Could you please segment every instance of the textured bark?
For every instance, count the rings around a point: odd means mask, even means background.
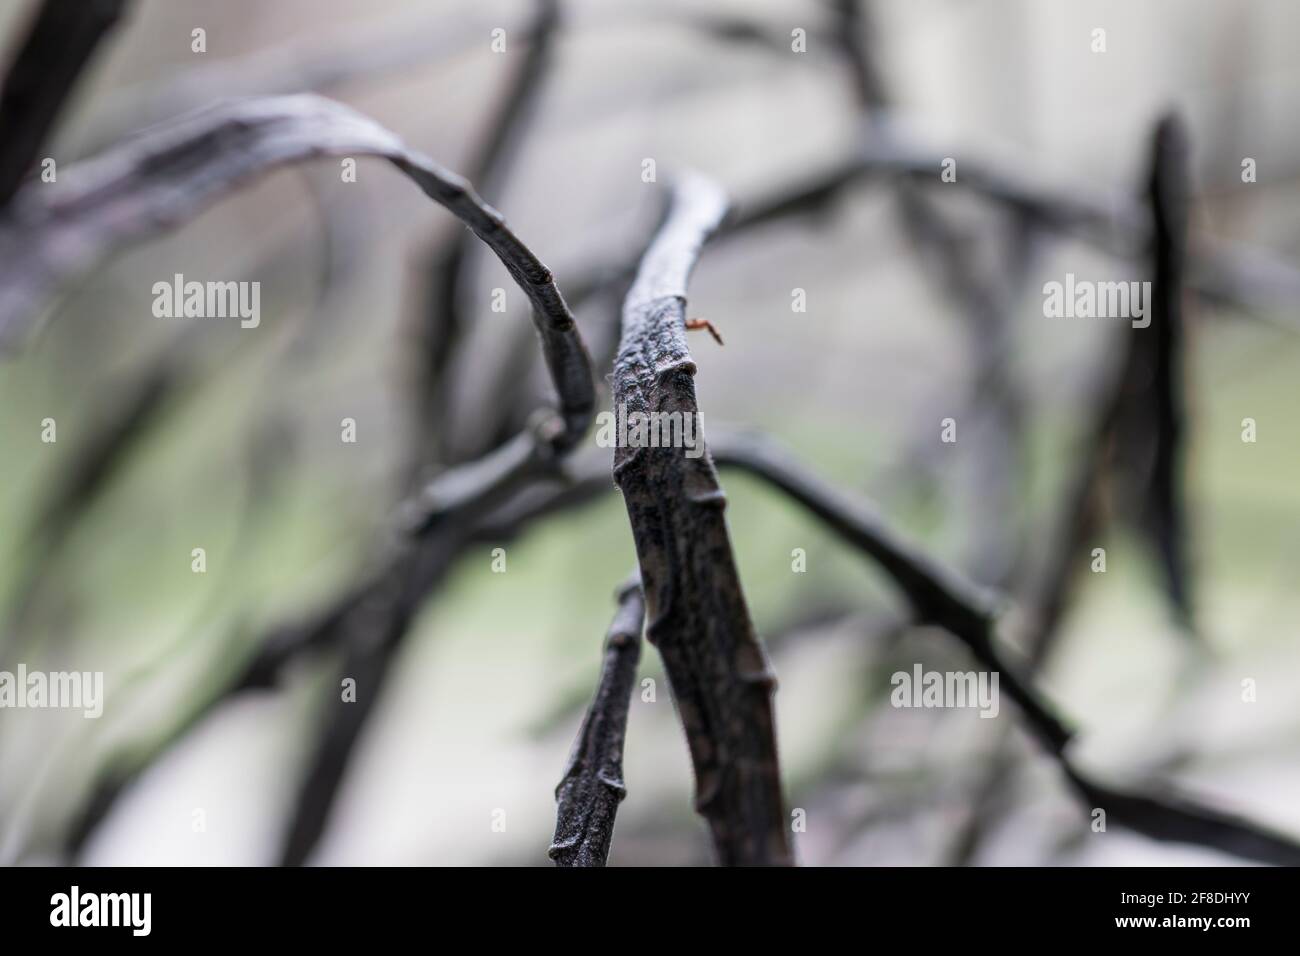
[[[406,147],[396,135],[343,105],[311,95],[239,101],[202,111],[159,127],[65,173],[60,183],[19,193],[0,232],[0,344],[12,344],[59,285],[85,274],[112,252],[183,223],[248,179],[280,166],[317,157],[371,155],[383,157],[414,181],[425,194],[455,215],[492,249],[533,305],[533,319],[557,394],[564,427],[556,436],[556,447],[569,448],[584,435],[594,412],[594,385],[589,360],[573,318],[549,270],[510,229],[501,214],[481,200],[467,181]]]
[[[707,818],[721,864],[792,864],[782,799],[771,696],[775,682],[753,627],[736,568],[724,516],[725,498],[707,453],[690,459],[684,447],[620,447],[615,450],[614,476],[624,498],[635,541],[648,611],[647,637],[660,651],[689,745],[696,778],[696,809]],[[614,402],[630,414],[654,412],[697,416],[693,377],[696,370],[685,341],[685,297],[687,281],[704,241],[717,227],[726,210],[725,197],[711,182],[690,176],[678,182],[669,219],[645,256],[624,307],[622,343],[614,369]]]
[[[618,807],[626,795],[622,765],[628,713],[640,656],[646,605],[636,576],[619,588],[617,610],[605,640],[603,665],[597,688],[574,743],[563,777],[556,788],[557,824],[549,855],[557,866],[604,867],[608,857]]]

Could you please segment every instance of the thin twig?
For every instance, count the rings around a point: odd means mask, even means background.
[[[559,866],[604,867],[608,857],[618,807],[626,795],[622,766],[627,719],[640,655],[646,605],[635,573],[617,592],[618,608],[605,639],[603,664],[597,688],[575,740],[562,778],[556,789],[557,817],[555,835],[547,855]]]
[[[585,433],[594,411],[594,388],[589,361],[572,316],[549,270],[509,228],[501,214],[480,199],[467,181],[407,147],[394,134],[343,105],[310,95],[238,101],[216,107],[159,127],[95,159],[66,171],[60,184],[23,190],[14,200],[0,236],[0,344],[12,344],[57,287],[89,271],[111,252],[187,221],[213,201],[250,178],[282,165],[321,156],[376,155],[387,159],[433,199],[453,213],[492,249],[533,305],[534,322],[557,394],[564,427],[556,435],[557,448],[569,448]]]
[[[1023,452],[1022,391],[1014,366],[1008,361],[1013,307],[1030,274],[1038,229],[1030,217],[1012,211],[1005,227],[1008,237],[1005,268],[980,270],[975,260],[976,237],[963,233],[941,209],[937,192],[927,191],[915,178],[901,178],[894,191],[903,224],[921,252],[932,252],[939,268],[931,270],[964,320],[961,325],[976,361],[966,428],[976,433],[973,478],[963,490],[974,501],[970,549],[980,580],[995,586],[1004,584],[1019,558],[1024,542],[1015,517],[1014,503],[1021,497],[1015,478]],[[872,138],[889,141],[888,90],[875,56],[877,33],[866,0],[833,0],[837,36],[845,58],[856,99]],[[925,454],[919,450],[907,456],[915,460]],[[932,454],[933,441],[923,447]]]
[[[1268,863],[1300,865],[1300,844],[1290,837],[1203,804],[1167,787],[1163,792],[1134,791],[1102,784],[1080,770],[1066,752],[1073,735],[1054,714],[1054,708],[1028,680],[1011,668],[992,640],[995,621],[992,601],[976,586],[904,542],[863,502],[854,499],[814,476],[770,440],[756,435],[714,435],[713,454],[719,465],[740,467],[790,495],[850,545],[862,551],[890,575],[909,600],[918,621],[942,627],[964,642],[982,664],[997,673],[1034,733],[1061,766],[1074,790],[1092,806],[1104,809],[1115,822],[1155,839],[1178,841],[1213,847],[1242,857]]]
[[[44,0],[8,71],[0,95],[0,207],[9,202],[18,189],[57,120],[79,77],[85,70],[98,46],[121,18],[128,0]]]
[[[1182,621],[1190,624],[1193,614],[1184,469],[1186,435],[1189,430],[1184,392],[1186,324],[1183,305],[1189,200],[1187,132],[1176,114],[1161,119],[1154,136],[1149,194],[1153,223],[1153,272],[1150,337],[1150,402],[1141,406],[1152,422],[1149,432],[1152,456],[1143,509],[1144,522],[1162,570],[1169,600]],[[1147,335],[1147,330],[1137,330],[1134,334]]]
[[[833,201],[856,186],[875,180],[901,176],[932,188],[954,185],[1012,212],[1022,224],[1044,234],[1069,235],[1105,252],[1128,260],[1141,256],[1150,244],[1149,218],[1141,205],[1126,196],[1082,189],[1067,194],[1042,185],[1025,183],[1023,170],[1004,169],[992,161],[952,148],[945,151],[914,144],[890,124],[885,137],[870,138],[847,155],[817,171],[747,200],[743,198],[716,238],[720,242],[792,215],[814,215],[830,208]],[[1290,329],[1300,329],[1300,325],[1286,320],[1285,308],[1300,298],[1300,268],[1276,256],[1232,242],[1205,240],[1188,262],[1187,288],[1200,299],[1219,306],[1232,305],[1278,322]],[[631,262],[621,258],[597,265],[565,286],[576,291],[600,286],[604,277],[632,270]],[[940,178],[943,160],[948,156],[960,157],[956,183],[944,185]]]
[[[730,435],[714,441],[713,454],[718,465],[742,468],[782,490],[823,521],[846,542],[870,556],[889,575],[905,595],[918,622],[943,628],[959,638],[987,668],[1002,672],[1001,684],[1026,714],[1032,728],[1052,751],[1064,749],[1072,733],[1055,715],[1050,707],[1014,674],[993,642],[997,611],[992,592],[975,585],[898,536],[869,504],[844,493],[805,469],[769,439],[756,435]]]
[[[416,445],[417,454],[411,466],[415,472],[435,461],[447,461],[451,440],[447,432],[452,421],[452,360],[468,326],[463,285],[472,242],[468,232],[458,228],[435,246],[424,267],[427,277],[419,331],[419,362],[416,387],[417,426],[423,433]],[[491,195],[499,189],[518,150],[513,149],[543,87],[542,82],[550,62],[560,20],[557,0],[537,0],[535,16],[526,31],[524,52],[471,159],[466,163],[466,175],[484,194]],[[457,458],[472,457],[485,451],[484,442],[492,438],[482,428],[469,430],[478,436],[478,444],[466,450],[457,449]]]

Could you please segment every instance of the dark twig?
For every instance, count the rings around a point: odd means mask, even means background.
[[[384,571],[339,610],[326,615],[324,632],[307,630],[290,638],[308,645],[333,644],[342,648],[343,660],[338,676],[355,680],[356,700],[344,703],[333,701],[299,789],[281,857],[282,865],[302,865],[321,837],[357,743],[383,691],[392,664],[408,634],[415,614],[439,585],[489,515],[535,481],[560,477],[555,435],[563,426],[555,417],[541,417],[536,425],[485,458],[449,471],[402,509],[400,528],[405,536]]]
[[[1071,738],[1071,731],[1056,717],[1049,706],[1009,667],[993,642],[997,613],[990,593],[933,560],[895,534],[869,504],[845,494],[803,468],[772,441],[758,436],[726,435],[713,442],[713,458],[721,466],[739,467],[779,488],[810,511],[849,544],[870,556],[892,579],[906,597],[918,622],[944,628],[962,641],[983,665],[1002,674],[1001,683],[1027,716],[1030,725],[1051,751],[1061,751]]]
[[[1160,562],[1171,604],[1183,622],[1190,622],[1190,600],[1182,464],[1186,413],[1183,400],[1183,339],[1187,332],[1181,304],[1186,235],[1186,144],[1178,122],[1167,118],[1158,125],[1154,140],[1149,191],[1154,224],[1154,276],[1149,328],[1121,330],[1126,343],[1116,368],[1101,370],[1093,421],[1082,448],[1061,516],[1062,525],[1047,556],[1046,572],[1038,584],[1034,618],[1026,644],[1035,665],[1047,657],[1072,593],[1077,570],[1088,555],[1089,543],[1101,529],[1101,484],[1107,476],[1122,475],[1134,486],[1141,504],[1131,519],[1153,539],[1153,549]],[[1116,444],[1122,444],[1125,454],[1116,456]]]
[[[459,228],[434,248],[425,267],[428,277],[420,331],[420,359],[417,392],[419,427],[423,432],[419,457],[412,465],[416,471],[436,460],[447,460],[451,401],[451,362],[468,326],[463,289],[467,261],[473,244],[465,231]],[[466,176],[489,196],[500,187],[517,150],[506,149],[516,142],[539,94],[549,63],[560,18],[557,0],[538,0],[533,22],[528,26],[525,50],[474,153],[466,166]],[[471,457],[486,450],[481,444],[463,453]],[[431,442],[436,443],[436,455],[425,448]]]
[[[751,621],[738,576],[723,513],[726,501],[707,453],[691,458],[683,447],[619,447],[615,451],[614,479],[622,491],[634,537],[648,610],[647,637],[661,654],[689,745],[696,776],[696,808],[708,820],[720,863],[790,865],[772,711],[773,677]],[[614,403],[629,414],[665,413],[697,420],[693,364],[685,339],[685,296],[688,277],[704,242],[725,214],[726,199],[712,183],[694,176],[678,181],[671,214],[645,257],[624,307],[622,340],[614,372]]]
[[[1153,547],[1161,565],[1169,600],[1182,621],[1190,622],[1192,614],[1187,514],[1184,483],[1185,434],[1188,430],[1184,393],[1185,338],[1187,333],[1182,300],[1183,296],[1189,209],[1188,146],[1185,128],[1176,114],[1161,119],[1154,138],[1149,194],[1154,226],[1154,274],[1150,307],[1150,403],[1143,406],[1153,421],[1151,429],[1152,458],[1143,513]],[[1148,336],[1147,330],[1135,330],[1134,334]]]
[[[1138,485],[1146,485],[1137,522],[1154,540],[1173,608],[1185,624],[1190,622],[1190,595],[1187,590],[1186,521],[1182,498],[1181,450],[1185,416],[1181,394],[1182,339],[1186,332],[1181,309],[1186,223],[1186,144],[1176,120],[1166,119],[1156,129],[1148,191],[1153,213],[1155,273],[1150,309],[1151,325],[1148,329],[1123,328],[1122,358],[1101,368],[1092,404],[1092,422],[1074,459],[1075,471],[1067,483],[1059,530],[1050,538],[1024,639],[1028,657],[1027,673],[1032,676],[1045,664],[1060,634],[1060,625],[1076,592],[1079,573],[1103,527],[1102,494],[1106,479],[1122,472],[1114,448],[1123,431],[1149,438],[1130,438],[1135,445],[1154,445],[1152,464]],[[1004,786],[1012,760],[1003,736],[990,755],[991,764],[976,791],[975,807],[990,806]],[[982,820],[978,812],[972,814],[953,844],[959,859],[970,859],[982,836]],[[1134,448],[1122,461],[1138,459],[1144,448]]]
[[[8,227],[11,242],[21,227],[35,231],[38,262],[57,267],[34,281],[27,298],[37,299],[67,273],[84,269],[114,241],[138,239],[193,214],[222,191],[274,165],[317,155],[376,154],[388,159],[473,230],[494,251],[533,303],[534,320],[559,399],[560,413],[543,415],[517,438],[482,461],[447,473],[405,512],[405,533],[381,571],[307,626],[280,631],[229,687],[228,693],[273,682],[285,662],[304,650],[338,645],[344,652],[343,675],[356,680],[357,697],[331,712],[309,764],[285,844],[283,862],[302,863],[322,833],[351,754],[382,689],[385,676],[414,615],[484,519],[528,483],[549,474],[586,431],[594,408],[594,388],[585,346],[549,271],[510,231],[499,214],[479,199],[466,181],[405,148],[396,137],[344,107],[312,96],[237,103],[171,124],[88,165],[71,196],[31,197]],[[95,793],[73,839],[82,841],[138,768],[116,771]],[[82,257],[59,261],[57,250],[71,235],[81,238]]]
[[[1074,789],[1093,806],[1103,808],[1115,822],[1156,839],[1178,841],[1208,846],[1261,862],[1300,865],[1300,845],[1292,838],[1202,804],[1180,793],[1142,793],[1103,785],[1081,771],[1067,754],[1071,735],[1044,697],[1023,677],[1012,671],[992,641],[995,618],[991,603],[981,590],[903,542],[864,504],[821,481],[769,440],[750,435],[724,435],[714,437],[713,454],[719,465],[740,467],[787,493],[825,523],[828,528],[882,566],[908,598],[918,621],[943,627],[966,644],[982,664],[995,671],[1035,733],[1062,767]]]
[[[113,809],[117,801],[143,773],[194,728],[226,702],[246,692],[279,688],[291,664],[341,647],[354,637],[355,629],[375,620],[374,614],[366,615],[362,609],[378,607],[386,582],[401,578],[412,558],[401,554],[392,557],[377,573],[308,620],[277,629],[262,642],[245,663],[236,667],[227,681],[211,695],[198,701],[157,743],[144,750],[127,748],[105,766],[75,817],[61,849],[72,860]],[[613,489],[606,463],[593,463],[571,477],[561,472],[553,485],[538,481],[522,489],[514,498],[491,511],[462,541],[461,550],[473,544],[505,544],[548,516],[594,502]],[[426,581],[425,601],[438,582]]]
[[[347,107],[314,95],[236,101],[171,122],[65,174],[66,185],[24,190],[11,205],[11,215],[0,231],[0,343],[12,343],[56,287],[89,271],[111,251],[191,219],[208,204],[251,177],[282,165],[320,156],[375,155],[388,159],[434,200],[452,212],[491,248],[533,304],[533,318],[558,397],[564,427],[555,434],[556,447],[570,447],[585,433],[594,410],[594,388],[589,361],[572,316],[548,269],[511,231],[500,214],[477,196],[469,182],[406,147],[398,137]]]
[[[1076,791],[1091,807],[1104,810],[1108,817],[1154,840],[1187,843],[1208,847],[1234,856],[1280,866],[1300,866],[1300,846],[1291,838],[1236,815],[1205,806],[1176,791],[1149,794],[1124,790],[1103,785],[1081,774],[1066,762],[1065,770]]]
[[[44,0],[8,71],[0,95],[0,207],[12,200],[59,116],[76,83],[90,61],[96,49],[120,19],[126,6],[126,0]]]
[[[629,706],[636,679],[645,614],[645,604],[638,578],[634,575],[618,590],[618,608],[606,636],[603,665],[595,694],[576,737],[562,778],[556,789],[557,819],[555,835],[547,855],[559,866],[604,866],[607,860],[618,806],[626,795],[622,763]]]
[[[921,252],[932,252],[941,286],[963,317],[961,326],[975,360],[974,380],[965,428],[977,435],[973,465],[974,475],[965,492],[974,501],[970,549],[981,580],[996,586],[1006,582],[1024,546],[1015,518],[1018,466],[1023,453],[1023,393],[1014,368],[1008,360],[1012,309],[1031,271],[1037,229],[1030,216],[1012,211],[1006,227],[1008,237],[1005,269],[981,270],[975,260],[976,239],[952,223],[939,204],[939,193],[927,191],[915,178],[901,178],[893,189],[903,224]],[[855,96],[873,140],[889,141],[888,117],[889,94],[874,54],[877,35],[866,0],[833,0],[837,36],[847,65]],[[907,456],[915,460],[934,448],[933,441]]]

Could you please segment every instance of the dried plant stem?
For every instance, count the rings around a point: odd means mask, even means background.
[[[604,866],[608,858],[617,808],[626,795],[622,766],[627,719],[640,655],[646,605],[635,574],[618,590],[618,609],[606,635],[603,664],[597,688],[574,743],[563,777],[556,788],[557,825],[548,856],[559,866]]]
[[[0,97],[0,208],[12,199],[35,160],[80,76],[85,70],[98,46],[121,18],[127,4],[125,0],[44,0],[6,75]]]
[[[828,485],[769,440],[755,435],[715,435],[713,454],[719,465],[739,467],[790,495],[848,543],[866,554],[892,578],[909,600],[918,621],[942,627],[966,644],[981,664],[1000,674],[1000,683],[1013,698],[1031,730],[1061,767],[1072,788],[1090,807],[1104,809],[1110,820],[1155,839],[1194,843],[1257,861],[1282,865],[1300,865],[1300,842],[1236,815],[1206,805],[1170,787],[1150,787],[1141,792],[1103,784],[1079,768],[1067,753],[1072,733],[1054,713],[1054,708],[1027,678],[1011,667],[993,641],[996,617],[990,596],[941,564],[923,555],[891,531],[869,506]]]
[[[434,200],[454,214],[494,252],[532,304],[534,323],[558,399],[563,428],[554,435],[557,448],[570,448],[586,432],[594,412],[595,393],[589,359],[570,312],[548,268],[510,229],[501,214],[481,200],[467,181],[406,147],[396,135],[347,107],[312,94],[232,102],[167,123],[63,174],[60,183],[45,189],[26,189],[14,199],[12,214],[0,228],[0,342],[11,345],[58,286],[86,273],[111,252],[187,221],[212,202],[254,176],[283,165],[321,156],[377,155],[390,161]]]
[[[689,458],[685,448],[619,446],[615,451],[614,479],[621,490],[633,532],[648,611],[647,639],[660,651],[687,739],[696,775],[696,809],[708,820],[719,863],[791,865],[783,805],[771,698],[775,682],[749,616],[724,517],[725,498],[707,454]],[[624,307],[622,337],[614,372],[614,404],[632,413],[698,414],[693,379],[695,368],[685,341],[685,300],[687,280],[704,242],[722,220],[727,204],[720,190],[707,180],[688,175],[676,184],[672,212],[645,256]]]

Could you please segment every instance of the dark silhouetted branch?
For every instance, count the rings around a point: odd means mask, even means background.
[[[736,569],[724,517],[725,498],[706,453],[692,458],[684,447],[630,447],[620,444],[615,451],[614,477],[623,494],[635,541],[648,611],[647,638],[661,653],[688,742],[696,777],[696,808],[708,821],[721,864],[790,864],[772,709],[774,679],[754,630]],[[668,413],[698,421],[693,377],[696,370],[685,341],[685,300],[687,281],[702,246],[726,213],[726,198],[711,182],[692,176],[678,181],[671,214],[645,256],[624,307],[622,340],[614,372],[614,403],[629,414]]]
[[[120,19],[127,4],[125,0],[44,0],[7,73],[0,94],[0,207],[11,201],[38,155],[74,87],[97,48]]]
[[[1186,144],[1178,122],[1167,119],[1156,128],[1148,192],[1152,208],[1154,275],[1149,328],[1122,328],[1122,355],[1113,368],[1102,368],[1093,405],[1093,420],[1079,453],[1074,456],[1076,467],[1045,562],[1045,572],[1037,584],[1033,618],[1026,643],[1035,666],[1047,657],[1073,592],[1075,577],[1101,527],[1101,493],[1103,480],[1109,476],[1125,478],[1141,504],[1129,512],[1129,519],[1152,540],[1152,549],[1160,565],[1171,605],[1183,623],[1190,623],[1189,567],[1182,466],[1186,413],[1183,397],[1183,340],[1187,332],[1180,298],[1185,265],[1187,205]]]
[[[923,554],[919,549],[900,538],[869,505],[842,492],[810,473],[770,440],[759,436],[728,435],[714,440],[711,453],[719,466],[740,468],[779,488],[814,514],[847,543],[870,556],[904,593],[918,622],[943,628],[962,640],[981,663],[1002,674],[1001,684],[1026,714],[1030,726],[1053,752],[1062,750],[1072,734],[1045,703],[1007,665],[992,641],[997,616],[991,594]]]
[[[999,673],[1001,686],[1007,689],[1031,728],[1062,767],[1074,789],[1115,822],[1153,838],[1209,846],[1262,862],[1300,865],[1300,842],[1253,823],[1208,807],[1180,793],[1150,794],[1102,785],[1078,769],[1066,752],[1072,735],[1053,713],[1053,708],[1025,677],[1017,676],[993,644],[994,616],[991,602],[980,589],[900,540],[864,502],[853,499],[817,478],[768,439],[757,435],[715,434],[711,449],[718,465],[739,467],[790,495],[850,545],[862,551],[886,571],[908,598],[918,621],[942,627],[964,642],[983,665]]]
[[[216,199],[252,177],[279,166],[321,156],[376,155],[387,159],[432,198],[453,213],[493,250],[533,305],[534,322],[558,397],[564,428],[556,434],[557,446],[569,447],[585,433],[594,410],[594,388],[589,362],[574,320],[548,269],[511,231],[502,216],[479,198],[467,181],[406,147],[397,136],[345,106],[313,95],[238,101],[198,113],[153,130],[65,174],[66,184],[22,191],[0,231],[0,341],[10,345],[57,287],[89,271],[112,251],[187,221]]]
[[[408,551],[391,556],[381,569],[306,621],[280,627],[267,636],[244,663],[236,665],[229,678],[210,695],[193,702],[187,712],[150,747],[126,747],[103,767],[67,832],[61,850],[74,860],[90,837],[112,811],[119,797],[153,764],[224,703],[246,692],[278,688],[291,664],[331,651],[338,651],[367,629],[380,626],[385,617],[403,611],[390,582],[410,579],[414,558]],[[510,541],[546,517],[594,502],[613,490],[606,463],[592,463],[573,477],[561,472],[553,483],[535,482],[522,489],[513,499],[494,509],[458,543],[460,553],[473,544],[500,544]],[[434,531],[424,546],[437,553],[425,562],[425,580],[413,582],[425,589],[421,600],[428,599],[442,577],[437,561],[448,550],[442,540],[446,530]],[[293,854],[305,858],[310,849],[309,832],[322,833],[329,808],[313,793],[310,812],[315,827],[299,826]],[[325,731],[337,740],[346,732],[353,744],[360,737],[360,728]],[[337,767],[341,750],[335,744],[327,748],[317,745]],[[328,785],[325,773],[314,771],[313,791]],[[335,776],[340,783],[346,767],[346,754]],[[352,665],[350,661],[340,670],[345,676]],[[378,684],[372,679],[367,690],[372,693]],[[385,669],[372,667],[370,671],[385,674]]]
[[[618,806],[626,795],[622,764],[628,714],[640,656],[646,604],[635,575],[618,590],[618,609],[606,635],[603,664],[596,691],[576,738],[563,776],[556,789],[557,820],[554,838],[548,854],[557,866],[604,866],[608,857]]]
[[[446,472],[416,499],[400,509],[402,538],[393,557],[383,571],[338,610],[327,613],[324,632],[305,631],[291,636],[290,640],[307,646],[329,644],[342,648],[343,658],[338,677],[355,680],[356,698],[351,702],[330,701],[325,727],[319,734],[295,803],[281,857],[282,865],[304,864],[323,833],[357,743],[385,687],[390,669],[417,613],[479,531],[483,522],[517,493],[539,481],[558,479],[559,453],[553,436],[563,425],[554,417],[544,417],[514,440],[483,459]],[[294,642],[280,650],[294,652]]]
[[[1212,848],[1237,857],[1280,866],[1300,866],[1300,844],[1291,838],[1239,816],[1208,807],[1176,791],[1148,794],[1104,786],[1081,774],[1065,762],[1065,770],[1075,789],[1090,807],[1104,810],[1108,818],[1152,839],[1168,842],[1188,843]]]
[[[466,231],[458,229],[434,248],[426,265],[428,280],[424,293],[423,316],[420,325],[420,360],[416,399],[421,436],[418,459],[412,464],[416,470],[436,460],[448,460],[451,391],[450,368],[467,326],[463,284],[472,242]],[[513,149],[541,91],[542,82],[550,62],[560,18],[557,0],[537,0],[536,12],[524,38],[526,45],[481,141],[466,167],[466,176],[489,196],[505,180],[509,165],[519,150]],[[492,436],[479,434],[480,443],[463,453],[472,456],[483,453],[482,441]]]
[[[1031,272],[1038,229],[1029,216],[1013,212],[1006,217],[1007,248],[1001,268],[979,268],[975,249],[988,242],[987,229],[975,236],[959,228],[942,209],[939,192],[925,189],[918,180],[905,176],[894,185],[901,220],[920,252],[933,258],[937,268],[930,269],[962,318],[961,327],[973,356],[974,380],[964,420],[968,435],[974,432],[973,479],[963,486],[964,495],[973,501],[968,563],[982,581],[999,587],[1009,579],[1025,543],[1014,513],[1022,490],[1016,486],[1023,450],[1023,396],[1014,365],[1009,361],[1013,307]],[[887,142],[891,136],[888,121],[889,96],[874,53],[877,34],[865,0],[832,0],[836,31],[856,97],[871,137]],[[935,443],[928,442],[908,454],[909,465],[930,465]]]
[[[587,430],[594,407],[594,388],[585,346],[550,273],[463,180],[406,149],[393,135],[344,107],[312,96],[232,104],[166,127],[97,161],[78,181],[78,190],[49,204],[35,198],[18,221],[46,229],[38,238],[55,246],[68,235],[83,235],[89,261],[114,241],[142,237],[194,213],[223,190],[266,168],[309,156],[369,153],[386,157],[456,215],[496,253],[533,303],[534,319],[560,403],[560,415],[542,412],[523,433],[480,461],[447,471],[402,510],[402,524],[391,554],[374,574],[307,624],[278,630],[222,692],[182,723],[181,732],[227,696],[243,690],[274,685],[286,663],[305,652],[335,647],[343,652],[342,676],[356,680],[357,699],[330,710],[309,762],[283,848],[283,863],[302,863],[320,837],[353,750],[384,685],[388,670],[417,610],[491,514],[529,484],[562,478],[557,464]],[[73,832],[68,849],[74,853],[142,765],[133,763],[111,769],[92,795]],[[89,264],[60,262],[66,272]]]
[[[1189,528],[1185,497],[1184,459],[1186,453],[1187,413],[1184,395],[1186,324],[1183,305],[1189,199],[1188,146],[1186,130],[1178,116],[1170,115],[1160,121],[1154,137],[1149,195],[1154,226],[1153,275],[1150,328],[1133,333],[1151,337],[1151,402],[1144,409],[1153,420],[1151,430],[1152,460],[1143,516],[1163,573],[1167,594],[1181,621],[1190,622],[1193,614],[1188,549]]]

